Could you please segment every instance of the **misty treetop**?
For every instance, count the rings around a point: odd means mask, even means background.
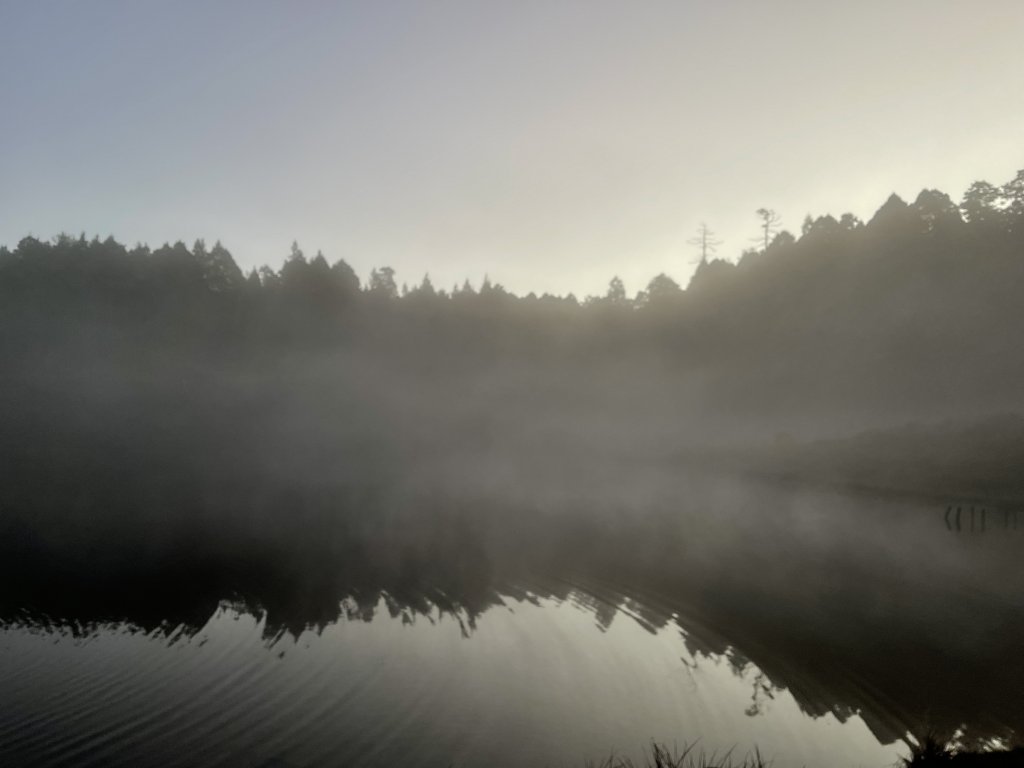
[[[779,229],[775,212],[762,208],[750,217],[760,243],[733,262],[711,257],[718,243],[704,226],[697,244],[702,257],[686,289],[663,273],[632,297],[616,276],[603,296],[514,295],[492,280],[443,288],[425,277],[407,285],[387,265],[373,269],[364,284],[348,262],[308,255],[295,243],[279,271],[266,266],[245,275],[220,242],[126,247],[114,240],[61,235],[49,242],[26,236],[14,249],[0,248],[0,344],[8,382],[87,378],[104,369],[109,380],[125,382],[128,374],[166,381],[203,381],[217,370],[245,371],[250,391],[261,380],[267,392],[290,391],[300,370],[296,355],[344,363],[310,380],[361,388],[346,404],[387,397],[374,411],[378,427],[416,398],[448,398],[454,390],[473,393],[498,413],[511,401],[564,417],[594,407],[625,419],[656,422],[681,433],[724,420],[750,430],[799,429],[799,423],[869,426],[895,418],[956,416],[982,409],[1024,411],[1024,352],[1018,338],[1024,323],[1024,174],[1023,170],[1003,186],[974,182],[959,205],[938,190],[924,190],[909,204],[893,194],[866,223],[849,214],[805,219],[798,237]]]
[[[114,240],[61,235],[47,243],[29,235],[14,248],[0,247],[0,287],[7,302],[20,299],[78,301],[119,305],[135,303],[153,308],[170,299],[209,304],[209,294],[222,294],[218,302],[304,306],[307,313],[327,317],[358,305],[382,307],[385,300],[396,300],[409,305],[476,305],[497,307],[514,303],[555,308],[614,306],[641,310],[681,297],[683,290],[670,276],[659,274],[631,298],[620,279],[613,276],[606,294],[578,301],[574,295],[515,296],[487,277],[477,289],[467,281],[449,288],[435,287],[428,274],[414,284],[400,283],[393,269],[385,266],[372,269],[364,285],[348,262],[340,259],[331,264],[321,252],[309,258],[295,242],[279,271],[264,266],[245,275],[219,240],[211,247],[198,239],[190,249],[181,241],[154,249],[140,243],[129,249]],[[866,224],[851,214],[805,217],[799,239],[780,229],[777,213],[765,207],[756,211],[759,248],[745,250],[738,263],[708,257],[719,243],[703,223],[698,238],[690,241],[701,246],[703,256],[689,287],[695,294],[708,282],[718,283],[731,277],[739,285],[745,273],[769,270],[770,257],[790,261],[789,268],[799,268],[801,259],[854,257],[900,253],[908,256],[928,251],[930,246],[967,255],[980,249],[997,252],[1018,247],[1024,235],[1024,169],[1002,187],[983,181],[973,182],[958,206],[949,196],[936,190],[923,190],[910,205],[893,194]]]

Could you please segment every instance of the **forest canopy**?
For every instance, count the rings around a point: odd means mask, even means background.
[[[805,219],[799,235],[774,230],[771,210],[758,210],[767,246],[745,252],[737,262],[703,258],[686,289],[663,273],[631,297],[616,276],[603,296],[514,295],[495,282],[439,288],[426,275],[410,287],[387,266],[376,267],[363,282],[348,262],[307,255],[296,243],[279,270],[264,266],[245,275],[221,242],[127,247],[114,240],[60,235],[49,242],[26,236],[14,249],[0,248],[0,351],[5,356],[9,398],[42,382],[91,381],[103,370],[108,379],[157,381],[170,370],[196,381],[233,381],[220,394],[242,386],[276,392],[275,403],[288,398],[315,361],[320,381],[341,381],[350,391],[345,408],[381,414],[377,426],[405,408],[415,415],[447,413],[452,391],[473,392],[458,407],[478,408],[484,424],[515,408],[582,418],[582,412],[620,419],[647,434],[650,425],[690,441],[714,435],[800,433],[811,425],[819,433],[840,434],[891,423],[1024,410],[1024,359],[1018,331],[1024,323],[1024,177],[1024,170],[1000,187],[980,180],[969,187],[959,204],[938,190],[924,190],[909,204],[893,194],[866,223],[849,214]],[[196,385],[180,397],[210,398],[212,387]]]
[[[514,300],[527,304],[569,307],[613,306],[640,309],[679,299],[684,290],[669,275],[659,274],[631,298],[619,277],[613,277],[605,294],[578,301],[574,295],[516,296],[486,277],[478,288],[466,281],[449,289],[434,286],[428,273],[412,285],[399,282],[394,270],[386,265],[373,269],[364,283],[344,258],[332,263],[320,252],[309,258],[295,242],[279,271],[265,265],[244,275],[229,251],[218,241],[211,248],[200,238],[190,248],[181,241],[154,249],[140,243],[129,249],[114,239],[60,234],[48,242],[27,236],[12,250],[0,246],[0,287],[6,300],[85,297],[110,306],[143,299],[194,299],[205,294],[223,294],[222,304],[244,297],[251,303],[306,306],[306,313],[326,319],[356,304],[398,300],[411,304],[477,303],[495,306]],[[853,215],[805,217],[799,237],[775,227],[776,221],[763,220],[764,247],[745,250],[738,262],[703,257],[689,287],[694,294],[710,283],[720,283],[734,274],[733,283],[741,283],[743,274],[765,266],[763,257],[794,258],[793,268],[800,259],[847,255],[852,251],[891,252],[923,251],[941,239],[945,250],[967,254],[1019,245],[1024,223],[1024,169],[1001,187],[982,180],[970,185],[959,204],[939,190],[924,190],[909,204],[893,194],[866,224]],[[759,208],[758,217],[775,214]]]

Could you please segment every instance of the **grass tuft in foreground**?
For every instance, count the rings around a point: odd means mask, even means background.
[[[664,745],[652,742],[650,749],[646,752],[642,763],[638,764],[627,758],[621,758],[613,755],[600,762],[586,762],[587,768],[770,768],[771,762],[766,760],[755,747],[754,754],[749,754],[741,759],[734,758],[731,750],[721,755],[714,753],[709,754],[696,749],[696,744],[684,744],[682,748],[675,747],[671,749]]]

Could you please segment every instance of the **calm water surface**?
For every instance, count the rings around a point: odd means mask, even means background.
[[[1016,558],[1024,536],[1007,513],[987,510],[985,530],[970,530],[965,506],[959,533],[941,505],[779,490],[743,496],[712,494],[690,508],[620,514],[592,530],[576,527],[544,557],[523,552],[507,531],[489,538],[490,523],[459,539],[457,550],[429,549],[432,558],[460,564],[459,578],[475,583],[462,594],[449,572],[406,564],[398,582],[382,571],[346,595],[334,584],[298,585],[290,597],[259,601],[195,590],[200,579],[176,574],[180,586],[118,583],[111,593],[70,601],[77,611],[9,586],[0,647],[0,765],[578,765],[611,753],[639,756],[651,739],[680,743],[698,740],[704,750],[741,756],[757,747],[779,765],[889,766],[906,749],[899,738],[927,727],[956,727],[980,738],[1014,738],[1024,717],[1024,666],[1017,652],[1024,635],[1024,585]],[[587,556],[558,556],[569,545]],[[378,556],[386,561],[396,544],[391,540]],[[544,524],[552,532],[562,524],[548,515]]]

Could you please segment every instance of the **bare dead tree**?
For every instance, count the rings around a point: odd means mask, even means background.
[[[709,254],[713,255],[716,251],[718,246],[723,243],[714,237],[714,232],[709,229],[705,222],[701,222],[698,228],[696,236],[688,240],[687,243],[699,247],[701,255],[700,262],[706,262]]]

